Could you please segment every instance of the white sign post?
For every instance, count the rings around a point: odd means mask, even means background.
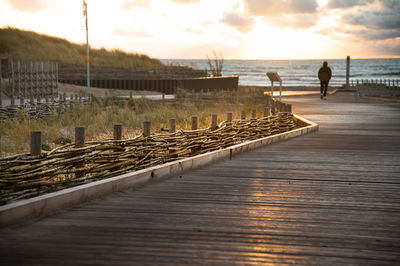
[[[277,72],[267,72],[266,74],[270,80],[271,82],[271,97],[273,97],[274,87],[274,83],[275,81],[280,83],[280,101],[282,101],[282,81],[280,77]]]

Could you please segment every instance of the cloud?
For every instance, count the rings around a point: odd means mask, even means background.
[[[360,14],[348,14],[343,17],[343,21],[348,24],[355,25],[360,25],[368,27],[366,28],[379,29],[400,29],[400,7],[396,10],[387,10],[379,12],[380,11],[367,11]]]
[[[338,24],[340,26],[324,28],[318,30],[317,34],[334,36],[338,38],[342,37],[351,38],[357,41],[366,41],[371,46],[380,41],[392,41],[400,45],[400,41],[395,39],[400,37],[400,1],[396,0],[329,0],[328,4],[326,5],[327,11],[335,9],[333,12],[341,15]]]
[[[399,56],[400,54],[400,43],[392,40],[387,40],[383,41],[379,41],[372,43],[371,47],[374,51],[382,56],[391,56],[395,55]]]
[[[368,30],[360,30],[358,31],[352,32],[353,35],[357,36],[362,39],[367,40],[383,40],[392,39],[400,37],[400,31],[396,30],[386,30],[372,31],[372,32]]]
[[[236,11],[228,11],[226,12],[225,12],[223,17],[220,21],[225,24],[233,27],[240,31],[240,32],[245,33],[250,32],[255,22],[255,20],[253,17],[242,14]]]
[[[400,37],[400,1],[381,0],[376,2],[381,6],[374,9],[363,10],[355,9],[346,13],[342,18],[343,23],[355,28],[353,35],[359,38],[367,40],[382,40]]]
[[[366,5],[373,2],[375,0],[329,0],[328,4],[327,5],[328,8],[337,9],[342,9],[351,8],[357,6],[361,6]]]
[[[284,0],[280,1],[272,0],[244,0],[245,8],[249,15],[262,17],[265,21],[280,27],[288,27],[297,29],[300,28],[307,28],[316,25],[319,19],[317,12],[318,4],[316,0]]]
[[[52,3],[52,1],[46,0],[8,0],[8,3],[15,9],[19,11],[30,13],[33,13],[42,11],[48,8]]]
[[[152,37],[152,35],[144,31],[139,31],[129,28],[117,28],[112,31],[112,35],[128,37],[137,38],[147,38]]]
[[[286,14],[279,17],[268,19],[269,20],[267,21],[280,27],[287,27],[291,28],[296,29],[308,28],[316,25],[318,21],[318,16],[314,14],[296,14],[298,15],[290,14],[286,15]]]
[[[317,1],[311,0],[291,0],[293,1],[288,1],[290,5],[289,12],[290,13],[315,13],[317,9],[318,6]]]
[[[184,4],[195,3],[200,2],[200,0],[170,0],[173,2],[180,4]]]
[[[279,16],[283,14],[292,14],[311,13],[315,13],[317,9],[318,5],[316,0],[283,0],[279,1],[273,0],[244,0],[244,3],[249,14],[259,16],[270,17],[274,17]]]
[[[185,28],[185,31],[190,33],[197,34],[203,34],[203,31],[199,29]]]
[[[131,9],[134,8],[151,8],[151,4],[149,0],[124,0],[121,6],[122,9],[125,10]]]

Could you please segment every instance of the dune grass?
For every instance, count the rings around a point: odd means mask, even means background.
[[[10,27],[0,28],[0,53],[3,57],[21,60],[46,61],[56,61],[65,64],[84,64],[86,56],[86,45],[72,43],[64,39],[37,33],[32,31],[28,31]],[[130,67],[160,67],[164,65],[158,60],[151,58],[147,55],[134,53],[129,53],[116,49],[114,50],[98,49],[90,48],[91,64],[99,66]]]
[[[170,103],[164,103],[143,98],[120,101],[116,98],[109,97],[101,100],[95,99],[92,105],[76,107],[73,111],[58,115],[54,115],[46,119],[37,120],[29,119],[22,115],[17,119],[0,121],[0,157],[29,152],[29,145],[30,131],[35,130],[42,130],[44,149],[51,149],[74,140],[74,130],[76,126],[84,126],[86,130],[86,140],[103,140],[112,138],[113,124],[123,124],[123,138],[131,138],[141,134],[143,120],[152,122],[152,133],[161,133],[161,128],[168,128],[169,118],[176,118],[176,129],[191,129],[191,116],[197,116],[199,129],[210,127],[212,114],[217,114],[219,122],[226,119],[226,112],[232,112],[235,120],[239,118],[241,111],[245,110],[249,116],[252,109],[258,109],[260,117],[264,108],[261,102],[257,104],[249,99],[238,101],[218,99],[210,101],[200,101],[194,102],[187,98],[182,98]]]

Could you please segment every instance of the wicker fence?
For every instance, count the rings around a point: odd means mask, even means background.
[[[8,119],[15,119],[22,116],[32,119],[41,119],[46,118],[54,114],[62,114],[69,111],[72,111],[72,109],[79,105],[87,105],[91,103],[91,96],[85,98],[80,95],[76,94],[75,95],[71,94],[68,98],[65,93],[59,96],[57,101],[52,101],[47,103],[35,102],[34,103],[28,102],[24,104],[20,105],[11,105],[0,107],[0,121]]]
[[[41,132],[31,132],[31,152],[0,159],[0,201],[2,205],[19,199],[27,198],[68,187],[74,186],[132,171],[215,150],[246,141],[285,132],[304,125],[293,117],[290,106],[280,102],[269,101],[269,105],[265,108],[263,118],[256,118],[255,109],[252,113],[251,118],[246,118],[246,114],[242,112],[241,119],[232,120],[232,113],[228,113],[226,120],[218,124],[216,115],[212,116],[211,127],[204,129],[197,129],[197,117],[192,117],[192,130],[176,130],[175,119],[170,119],[168,133],[150,135],[150,122],[143,122],[143,135],[130,139],[121,139],[122,133],[122,126],[114,125],[114,138],[109,140],[85,142],[83,127],[76,127],[75,143],[59,147],[47,152],[41,151]]]
[[[32,104],[36,100],[40,103],[44,98],[46,102],[53,101],[56,96],[57,98],[58,90],[58,63],[52,62],[38,62],[14,60],[2,60],[0,66],[0,77],[8,80],[8,88],[6,92],[0,80],[0,106],[2,106],[2,93],[8,94],[12,105],[15,105],[15,100],[19,99],[19,104],[23,104],[27,98]]]

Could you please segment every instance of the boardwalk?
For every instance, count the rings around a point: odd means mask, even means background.
[[[337,94],[322,102],[315,96],[292,97],[284,100],[293,104],[295,112],[321,125],[319,132],[272,145],[235,157],[160,183],[150,185],[134,191],[121,192],[62,211],[54,215],[9,228],[0,230],[0,265],[80,265],[213,264],[254,264],[269,263],[273,264],[364,265],[400,265],[400,103],[394,103],[369,100],[354,101],[351,95]]]

